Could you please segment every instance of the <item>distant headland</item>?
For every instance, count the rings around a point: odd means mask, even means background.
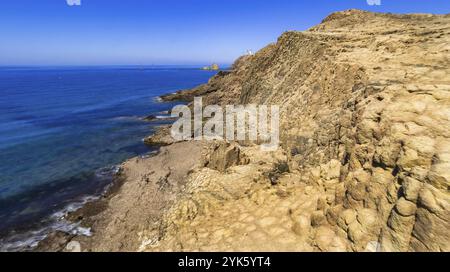
[[[212,65],[208,66],[204,66],[202,69],[202,70],[215,71],[219,70],[220,68],[218,64],[214,63]]]

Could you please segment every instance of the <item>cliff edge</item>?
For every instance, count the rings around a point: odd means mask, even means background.
[[[272,186],[265,176],[249,175],[247,183],[264,184],[268,187],[236,195],[220,203],[230,208],[220,208],[209,215],[202,214],[202,223],[195,219],[180,223],[183,227],[177,226],[176,236],[185,231],[186,240],[180,239],[179,243],[190,249],[201,249],[202,234],[210,238],[205,244],[212,245],[216,237],[234,236],[232,244],[237,240],[248,247],[229,247],[235,249],[283,249],[316,250],[450,251],[450,58],[450,16],[421,14],[401,15],[372,13],[358,10],[348,10],[330,15],[320,24],[304,32],[286,32],[274,43],[261,50],[253,56],[242,57],[235,63],[231,72],[217,75],[207,84],[190,91],[190,95],[202,95],[209,104],[275,104],[281,106],[281,135],[284,158],[289,170],[279,176],[277,184]],[[242,176],[251,167],[247,165],[232,168],[228,174],[218,175],[217,180],[227,179],[231,187],[244,182]],[[247,215],[259,217],[257,223],[246,226]],[[261,209],[261,214],[245,213]],[[260,240],[262,247],[250,246],[256,243]],[[214,233],[213,221],[219,231]],[[214,202],[220,201],[212,197],[209,201]],[[207,234],[200,230],[203,224]]]

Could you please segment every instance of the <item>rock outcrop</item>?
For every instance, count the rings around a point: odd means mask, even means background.
[[[247,164],[249,160],[243,156],[241,150],[237,144],[232,144],[221,142],[223,143],[216,144],[212,146],[210,151],[206,153],[208,154],[204,159],[206,168],[207,167],[221,172],[225,172],[229,168],[233,166]]]
[[[169,125],[164,125],[158,127],[155,133],[143,139],[144,143],[149,146],[167,146],[175,143],[176,142],[171,136],[171,126]]]
[[[286,235],[286,228],[308,238],[310,246],[296,249],[371,251],[450,251],[450,245],[450,51],[450,16],[417,14],[407,15],[379,14],[355,10],[333,13],[319,25],[304,32],[286,32],[277,41],[251,56],[242,57],[235,63],[231,72],[213,77],[209,83],[188,92],[190,98],[200,94],[207,104],[275,104],[281,106],[281,140],[290,172],[280,176],[282,183],[271,186],[282,186],[283,182],[297,184],[301,193],[305,186],[315,193],[314,197],[304,197],[304,203],[316,198],[313,209],[296,217],[292,226],[274,218],[270,227],[280,227],[279,233]],[[240,217],[238,213],[227,218],[229,211],[219,215],[232,222]],[[196,234],[197,227],[185,226],[186,236]],[[223,232],[233,232],[223,225]],[[293,212],[295,207],[293,203],[288,209]],[[199,249],[194,240],[192,249]],[[291,201],[301,200],[301,195]]]

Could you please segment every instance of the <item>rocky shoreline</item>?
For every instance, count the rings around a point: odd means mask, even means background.
[[[163,96],[162,100],[191,102],[194,96],[202,96],[205,104],[275,104],[281,107],[281,147],[275,152],[262,152],[257,143],[191,141],[174,143],[170,138],[167,126],[145,140],[147,144],[162,146],[158,154],[148,158],[134,158],[122,164],[120,188],[103,199],[69,216],[92,228],[93,237],[50,237],[37,250],[70,251],[75,242],[81,251],[449,251],[450,197],[448,189],[450,185],[450,117],[450,70],[450,15],[433,15],[421,14],[399,15],[350,10],[331,14],[320,24],[304,32],[286,32],[277,41],[253,55],[239,58],[230,71],[218,73],[208,83],[193,89]]]
[[[140,224],[156,224],[161,220],[161,216],[174,200],[175,196],[182,186],[183,179],[191,168],[191,164],[199,163],[199,156],[191,156],[191,160],[187,160],[181,155],[187,153],[196,153],[200,156],[201,144],[181,143],[168,147],[162,147],[158,153],[148,157],[138,157],[130,159],[120,165],[120,172],[115,176],[113,184],[100,199],[87,203],[80,209],[66,215],[65,220],[78,223],[85,228],[92,229],[93,237],[79,236],[61,232],[53,233],[40,243],[33,251],[77,251],[79,247],[72,248],[74,242],[80,245],[82,251],[137,251],[138,248],[131,246],[136,244],[135,240],[129,241],[128,234],[125,230],[129,228],[138,228]],[[134,206],[129,203],[145,197],[147,204]],[[117,235],[121,238],[111,239],[110,235]],[[121,200],[131,205],[121,205]],[[126,219],[120,220],[122,216],[131,217]]]

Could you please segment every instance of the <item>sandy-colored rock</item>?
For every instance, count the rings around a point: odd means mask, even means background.
[[[395,207],[397,213],[403,216],[412,216],[415,214],[416,210],[416,205],[412,202],[409,201],[404,198],[400,198],[397,203]]]
[[[241,154],[240,149],[237,144],[221,143],[214,146],[211,154],[206,160],[206,166],[213,169],[223,172],[227,169],[232,166],[240,165],[248,163],[247,159]]]
[[[304,32],[291,31],[282,34],[277,41],[253,55],[239,58],[229,72],[218,74],[207,83],[192,90],[166,96],[167,100],[181,99],[191,101],[195,95],[202,96],[204,104],[260,104],[280,106],[280,132],[281,148],[275,152],[261,152],[256,143],[214,145],[195,161],[201,165],[193,169],[192,152],[179,153],[180,160],[184,175],[172,176],[179,167],[162,153],[158,158],[165,163],[154,167],[148,162],[142,162],[138,172],[128,171],[130,186],[126,182],[120,194],[109,202],[110,207],[97,227],[98,233],[93,238],[96,250],[117,250],[138,249],[144,251],[207,250],[255,251],[449,251],[450,223],[450,110],[450,16],[418,14],[402,15],[374,13],[356,10],[332,13],[320,24]],[[147,177],[151,185],[157,175],[160,186],[167,184],[180,189],[166,195],[157,193],[145,185]],[[163,211],[151,215],[145,208],[154,210],[157,203],[165,203]],[[155,195],[163,199],[169,195],[171,201],[155,201]],[[154,175],[155,167],[165,170]],[[180,144],[196,145],[189,142]]]
[[[310,187],[299,201],[313,204],[300,213],[300,205],[294,209],[273,208],[289,217],[291,224],[284,234],[291,232],[300,239],[313,235],[311,245],[320,250],[338,250],[372,251],[443,250],[448,249],[449,226],[449,179],[450,97],[449,42],[450,16],[379,14],[355,10],[333,13],[317,26],[303,32],[286,32],[277,41],[253,55],[240,58],[229,73],[218,76],[186,94],[193,96],[197,92],[206,103],[225,104],[275,104],[281,107],[280,127],[282,146],[287,156],[288,172],[298,173],[299,178],[285,177],[287,173],[270,170],[277,174],[274,183],[268,175],[251,179],[257,184],[269,181],[266,188],[250,194],[254,204],[260,206],[270,205],[275,201],[269,196],[273,186],[293,186],[304,183]],[[275,235],[284,227],[273,219],[262,227],[257,221],[273,217],[275,212],[255,209],[249,221]],[[240,168],[235,151],[231,150],[229,158],[233,167],[223,166],[223,154],[212,160],[213,169]],[[286,200],[293,199],[301,189],[281,193]],[[251,162],[255,157],[254,153],[247,156]],[[255,165],[251,163],[246,166],[251,168]]]

